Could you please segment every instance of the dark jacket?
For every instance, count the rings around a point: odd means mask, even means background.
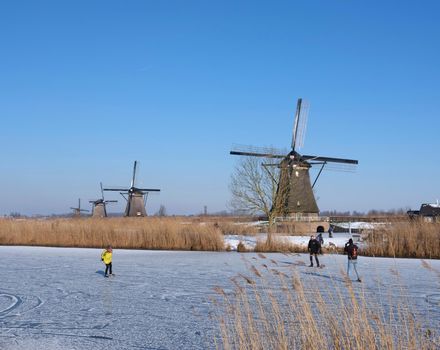
[[[308,250],[310,253],[311,254],[318,254],[320,250],[321,246],[321,245],[318,240],[314,239],[310,239],[308,245]]]
[[[346,243],[344,250],[345,253],[347,253],[349,261],[350,260],[357,260],[358,252],[358,247],[356,244],[352,243]]]

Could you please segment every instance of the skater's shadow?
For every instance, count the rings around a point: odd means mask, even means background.
[[[292,262],[286,261],[280,261],[278,262],[289,266],[305,266],[306,264],[305,262],[301,261],[296,261]]]
[[[97,270],[99,271],[96,271],[96,273],[102,276],[106,275],[105,274],[105,272],[101,270]]]
[[[335,276],[326,275],[320,274],[316,272],[303,272],[301,273],[307,275],[311,276],[315,276],[324,278],[341,282],[345,282],[346,281],[342,278]]]

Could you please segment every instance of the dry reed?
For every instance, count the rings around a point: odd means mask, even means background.
[[[101,247],[111,244],[116,248],[135,249],[194,250],[217,251],[224,250],[224,241],[220,230],[212,224],[203,225],[192,222],[185,222],[180,219],[168,218],[108,218],[104,219],[78,218],[79,219],[29,220],[18,220],[4,219],[0,220],[0,245],[27,245],[73,247]]]
[[[219,228],[224,235],[244,235],[253,236],[261,232],[261,228],[256,225],[252,225],[248,222],[238,222],[223,220],[220,221],[214,221],[214,225]]]
[[[307,252],[307,247],[302,246],[287,242],[283,240],[277,239],[279,237],[274,237],[269,240],[258,240],[254,249],[255,252],[279,252],[283,253],[292,252],[301,253]]]
[[[365,238],[367,245],[366,249],[362,253],[362,255],[392,257],[425,258],[440,259],[440,223],[434,223],[424,222],[420,220],[407,220],[394,222],[386,226],[381,229],[377,229],[369,233]]]
[[[217,348],[226,349],[309,349],[313,350],[324,349],[360,349],[397,349],[420,350],[439,348],[440,338],[435,334],[439,330],[423,329],[414,317],[408,302],[404,297],[396,299],[391,297],[384,302],[367,296],[362,289],[354,289],[350,281],[345,281],[343,285],[330,281],[325,288],[318,289],[315,285],[305,286],[299,276],[298,272],[294,270],[291,276],[262,264],[263,270],[259,271],[256,267],[248,262],[249,271],[253,273],[253,278],[241,275],[233,279],[235,287],[234,292],[228,293],[218,287],[216,291],[219,297],[216,301],[216,315],[220,329],[221,338],[216,340]],[[401,295],[408,294],[402,288]]]

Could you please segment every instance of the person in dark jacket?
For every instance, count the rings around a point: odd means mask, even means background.
[[[318,267],[320,266],[318,258],[317,254],[318,255],[319,254],[321,247],[321,245],[314,235],[312,235],[309,241],[308,246],[308,250],[310,254],[310,267],[313,267],[313,257],[314,255],[317,266]]]
[[[347,277],[349,277],[350,267],[350,265],[352,265],[356,274],[358,283],[359,282],[361,282],[357,269],[358,245],[354,244],[352,239],[350,238],[348,242],[345,245],[344,249],[344,253],[346,253],[348,257],[347,273]]]

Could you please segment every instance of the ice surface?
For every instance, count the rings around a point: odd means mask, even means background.
[[[93,249],[50,248],[34,247],[0,247],[0,349],[156,349],[201,349],[214,348],[214,336],[219,336],[218,326],[210,314],[216,310],[210,299],[217,296],[213,288],[218,286],[230,291],[232,287],[230,279],[239,273],[248,274],[243,255],[233,252],[225,253],[162,251],[114,250],[113,269],[116,276],[112,278],[103,278],[103,265],[100,260],[101,250]],[[386,300],[402,297],[402,290],[419,316],[433,328],[440,329],[440,304],[439,277],[435,272],[423,267],[420,260],[375,258],[360,257],[358,267],[365,283],[353,285],[358,289],[375,298]],[[331,280],[343,284],[341,273],[345,268],[346,257],[341,255],[326,255],[321,257],[321,262],[327,266],[323,269],[315,269],[304,266],[308,261],[308,255],[267,254],[266,263],[288,273],[296,269],[306,286],[323,287]],[[244,254],[246,259],[257,263],[259,258],[255,253]],[[434,269],[440,270],[440,261],[428,261]],[[400,276],[396,283],[396,273]]]

